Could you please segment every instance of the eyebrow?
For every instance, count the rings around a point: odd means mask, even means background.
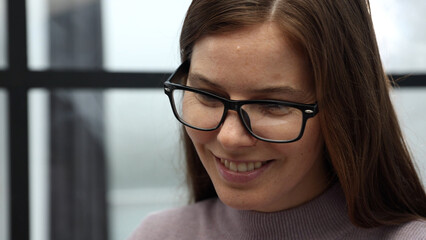
[[[250,93],[257,94],[285,94],[293,96],[305,96],[306,92],[302,90],[296,89],[292,87],[288,86],[278,86],[276,87],[268,87],[260,89],[256,89],[250,90]],[[222,86],[211,81],[202,75],[197,73],[190,73],[188,77],[188,80],[194,83],[195,83],[195,87],[199,87],[200,86],[196,83],[198,82],[202,83],[199,85],[204,85],[220,90],[225,91],[223,87]]]
[[[192,83],[194,83],[194,87],[201,87],[198,85],[205,85],[209,87],[221,90],[224,90],[223,87],[207,79],[207,78],[200,74],[196,73],[189,73],[188,77],[188,81],[189,81]],[[199,83],[201,84],[198,84]]]

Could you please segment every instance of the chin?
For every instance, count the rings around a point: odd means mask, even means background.
[[[220,200],[226,205],[232,208],[240,210],[249,210],[263,212],[268,212],[267,208],[264,207],[268,205],[265,201],[265,198],[258,194],[253,193],[248,193],[247,190],[233,189],[234,190],[217,191]]]

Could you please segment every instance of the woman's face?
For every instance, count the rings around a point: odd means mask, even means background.
[[[226,204],[234,208],[267,212],[277,211],[294,207],[308,201],[323,192],[327,184],[327,173],[323,156],[324,144],[318,117],[310,118],[307,123],[303,137],[296,142],[281,144],[264,142],[256,139],[249,134],[242,124],[236,111],[229,111],[223,125],[215,131],[202,131],[186,128],[200,158],[212,181],[220,199]],[[207,36],[197,41],[194,47],[188,81],[188,85],[209,91],[234,100],[271,99],[311,104],[316,100],[311,71],[306,57],[297,50],[274,23],[265,23],[233,32]]]

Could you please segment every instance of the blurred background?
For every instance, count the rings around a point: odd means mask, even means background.
[[[166,0],[162,1],[130,0],[13,0],[15,9],[25,14],[25,19],[13,18],[13,25],[8,22],[10,11],[7,0],[0,0],[0,239],[8,239],[12,236],[24,236],[30,240],[92,239],[125,240],[148,213],[186,204],[187,192],[185,188],[179,126],[172,114],[168,101],[160,85],[179,64],[178,38],[183,19],[190,0]],[[409,76],[410,82],[392,90],[392,96],[405,134],[423,181],[426,185],[426,111],[422,111],[426,103],[426,13],[426,1],[370,0],[379,45],[387,73],[396,76]],[[18,232],[11,222],[18,223],[10,217],[11,211],[20,213],[19,204],[28,202],[28,234]],[[22,49],[15,42],[9,43],[15,27],[24,27],[23,40],[27,47]],[[28,61],[16,61],[9,57],[10,52],[23,52]],[[24,138],[23,144],[14,141],[16,136]],[[25,67],[15,67],[15,62]]]

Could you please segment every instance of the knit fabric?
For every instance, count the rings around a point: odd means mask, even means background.
[[[348,218],[344,196],[339,184],[336,184],[321,195],[313,200],[301,206],[287,210],[271,213],[262,213],[253,211],[237,210],[227,206],[216,198],[207,200],[183,207],[156,213],[147,217],[128,240],[190,240],[194,239],[201,240],[255,240],[290,239],[316,239],[320,240],[341,239],[426,239],[426,221],[415,221],[397,226],[390,226],[366,229],[354,226]]]

